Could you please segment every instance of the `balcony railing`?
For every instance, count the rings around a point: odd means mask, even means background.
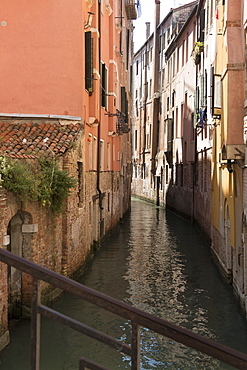
[[[130,128],[127,121],[126,116],[125,114],[121,112],[117,109],[116,111],[117,121],[116,126],[116,130],[119,135],[126,133],[128,133],[130,130]]]
[[[0,261],[14,267],[23,272],[27,273],[33,277],[33,288],[31,322],[31,349],[30,370],[39,370],[40,364],[40,321],[41,315],[48,317],[62,324],[110,346],[120,351],[131,358],[131,366],[132,370],[140,370],[140,326],[144,327],[164,336],[204,353],[238,369],[247,369],[247,355],[230,348],[185,329],[170,323],[113,298],[87,287],[77,282],[31,262],[25,259],[0,248]],[[132,343],[129,345],[83,324],[69,317],[41,304],[41,298],[40,281],[44,281],[61,290],[72,294],[82,299],[128,320],[132,323]],[[106,368],[82,356],[79,360],[79,370],[107,370]]]
[[[126,11],[127,19],[132,20],[137,19],[137,11],[136,0],[125,0],[125,9]]]

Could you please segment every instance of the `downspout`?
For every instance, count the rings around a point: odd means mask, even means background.
[[[158,27],[160,20],[160,0],[155,0],[155,19],[154,42],[154,75],[153,98],[152,96],[153,108],[153,118],[152,139],[151,168],[151,172],[154,178],[156,171],[156,165],[155,160],[158,148],[158,129],[159,121],[158,123],[159,105],[160,101],[159,97],[154,97],[154,93],[158,92],[158,85],[159,63],[159,49],[158,51],[159,42]]]
[[[120,55],[121,55],[123,54],[122,49],[122,27],[123,23],[122,18],[123,18],[122,9],[122,0],[120,0],[121,13],[120,14],[120,27],[121,25],[120,30],[121,28],[120,37]]]
[[[151,174],[153,181],[156,181],[155,177],[156,173],[156,157],[158,150],[159,123],[159,112],[160,100],[158,88],[159,86],[158,80],[159,72],[159,31],[158,26],[160,22],[160,0],[155,0],[155,18],[154,41],[154,73],[153,75],[154,79],[153,94],[152,98],[153,112],[152,142],[151,163]],[[156,188],[156,205],[159,206],[159,190],[160,182],[157,177]],[[155,94],[158,93],[158,95]]]
[[[145,161],[146,143],[146,134],[147,114],[147,98],[148,94],[147,87],[147,40],[146,42],[145,54],[144,69],[144,102],[143,107],[144,111],[143,124],[143,138],[142,157],[143,157],[142,162],[142,173],[143,179],[145,179],[145,175],[146,165]]]
[[[100,218],[100,223],[101,221],[101,210],[103,210],[102,203],[102,193],[100,187],[100,164],[101,158],[100,147],[101,127],[101,79],[102,75],[101,70],[101,0],[98,0],[98,33],[99,31],[98,44],[99,67],[100,77],[100,86],[99,91],[100,89],[99,98],[99,115],[98,134],[97,132],[98,137],[97,146],[97,189],[99,198]]]

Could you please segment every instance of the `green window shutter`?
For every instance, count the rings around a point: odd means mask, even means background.
[[[196,124],[198,120],[199,108],[199,87],[197,86],[194,92],[194,129],[196,126]]]
[[[206,76],[202,75],[200,77],[200,107],[204,107],[205,105],[205,94],[204,96],[205,92],[205,77]]]

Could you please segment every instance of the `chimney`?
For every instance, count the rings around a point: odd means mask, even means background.
[[[155,29],[160,23],[160,0],[155,0]]]
[[[148,39],[150,35],[150,22],[146,22],[145,25],[146,23],[146,39]]]

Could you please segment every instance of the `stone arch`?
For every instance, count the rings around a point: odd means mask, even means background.
[[[9,251],[21,257],[27,257],[27,245],[30,245],[31,236],[30,233],[24,233],[25,229],[24,230],[23,225],[27,224],[31,224],[32,220],[30,213],[26,212],[18,211],[11,219],[8,225],[8,234],[10,237],[10,242],[7,248]],[[22,272],[13,267],[9,266],[8,269],[8,281],[9,313],[9,318],[18,318],[22,317]]]

